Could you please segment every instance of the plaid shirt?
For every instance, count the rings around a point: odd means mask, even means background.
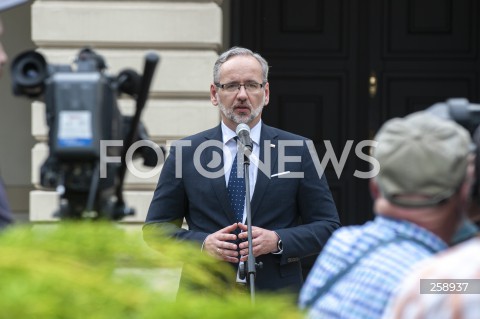
[[[437,252],[447,248],[446,243],[432,233],[412,223],[405,221],[378,216],[373,220],[361,226],[343,227],[336,231],[326,245],[316,262],[300,293],[299,303],[302,309],[312,304],[308,314],[310,318],[365,318],[372,319],[381,317],[390,297],[401,281],[409,272],[414,264]],[[347,272],[317,300],[312,300],[319,289],[330,279],[362,257],[356,265]],[[389,243],[378,246],[381,241],[389,241]]]

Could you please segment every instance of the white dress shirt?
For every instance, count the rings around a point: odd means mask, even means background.
[[[222,120],[221,127],[222,131],[223,147],[223,154],[225,177],[226,184],[227,188],[232,164],[235,157],[237,153],[237,144],[234,138],[237,136],[236,133],[226,126]],[[260,121],[250,130],[250,137],[253,142],[253,146],[252,153],[253,157],[259,158],[260,150],[260,140],[261,126],[262,122]],[[251,159],[249,169],[249,180],[250,200],[252,199],[255,187],[258,171],[258,166],[254,165],[256,164]],[[244,206],[243,223],[245,225],[246,216],[246,205]]]

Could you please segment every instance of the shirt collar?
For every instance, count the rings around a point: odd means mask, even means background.
[[[237,136],[235,132],[225,125],[223,121],[221,123],[222,135],[223,143],[225,144],[229,142],[232,139]],[[258,146],[260,145],[261,125],[262,123],[261,119],[252,129],[251,127],[250,136],[250,137],[254,143]]]
[[[381,230],[384,234],[388,233],[400,235],[400,236],[415,239],[426,244],[436,251],[440,251],[447,248],[447,244],[441,239],[436,235],[422,227],[418,225],[405,220],[398,219],[380,215],[377,215],[374,220],[374,222],[379,230]]]

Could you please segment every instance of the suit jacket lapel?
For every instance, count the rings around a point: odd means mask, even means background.
[[[235,221],[235,217],[228,196],[225,178],[224,173],[221,176],[214,178],[208,178],[217,197],[221,208],[227,216],[232,225]],[[213,154],[211,153],[214,151],[220,153],[221,161],[220,168],[224,172],[223,149],[219,149],[215,147],[210,151],[206,151],[202,152],[201,160],[202,162],[202,167],[206,168],[208,164],[212,159]],[[222,132],[220,124],[214,129],[209,131],[205,136],[206,141],[210,140],[214,140],[218,141],[223,142],[222,137]]]
[[[253,195],[251,203],[251,207],[252,219],[257,212],[260,204],[267,188],[270,182],[270,177],[272,173],[277,171],[278,147],[278,137],[275,131],[270,127],[262,123],[260,143],[260,161],[265,162],[265,152],[270,152],[270,166],[267,162],[267,167],[271,167],[269,172],[265,171],[264,173],[260,168],[258,169],[257,178]],[[265,145],[265,140],[267,142]]]

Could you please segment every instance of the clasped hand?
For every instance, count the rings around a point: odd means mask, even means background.
[[[248,258],[247,226],[241,223],[235,223],[207,236],[204,245],[204,251],[222,260],[237,264],[240,261],[246,261]],[[278,238],[277,234],[273,231],[254,226],[252,226],[252,237],[253,255],[256,257],[277,251],[277,246]],[[238,227],[241,231],[239,235],[233,234],[233,233]],[[238,245],[231,242],[234,242],[238,239],[243,241]]]

